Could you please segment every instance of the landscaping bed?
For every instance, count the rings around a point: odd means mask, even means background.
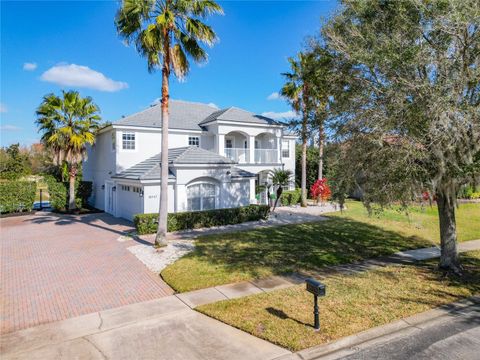
[[[435,307],[477,294],[480,290],[480,250],[460,255],[465,268],[463,276],[446,276],[437,270],[437,260],[426,261],[417,266],[390,266],[354,275],[339,274],[329,276],[323,280],[327,287],[326,296],[319,299],[321,330],[315,333],[312,326],[313,319],[312,310],[313,302],[312,295],[305,290],[305,285],[300,285],[290,288],[201,306],[195,309],[205,314],[256,336],[294,351],[318,345],[428,310]]]
[[[376,217],[369,217],[361,202],[348,202],[348,209],[342,213],[331,213],[325,221],[283,226],[232,233],[203,236],[196,239],[194,251],[163,270],[161,275],[165,281],[177,291],[184,292],[214,286],[298,271],[314,270],[326,266],[349,263],[375,257],[392,254],[398,251],[431,246],[439,243],[438,232],[438,219],[435,214],[436,209],[426,208],[424,212],[420,209],[413,209],[409,220],[405,215],[391,209]],[[471,240],[480,238],[480,204],[462,204],[457,212],[459,241]]]

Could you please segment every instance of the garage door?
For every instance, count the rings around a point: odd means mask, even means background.
[[[141,188],[130,185],[126,185],[119,184],[117,187],[117,204],[118,212],[119,216],[125,219],[132,221],[135,214],[142,213],[143,211],[143,199],[140,195]]]

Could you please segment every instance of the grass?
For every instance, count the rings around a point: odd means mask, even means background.
[[[432,233],[436,225],[433,210],[427,209],[423,212],[414,208],[410,222],[403,215],[393,210],[389,210],[383,213],[380,218],[369,218],[360,203],[349,202],[347,211],[342,214],[334,213],[325,221],[295,225],[290,225],[226,234],[204,236],[197,239],[195,250],[162,271],[161,277],[179,293],[224,284],[298,271],[313,271],[325,266],[352,262],[368,258],[391,254],[401,250],[431,246],[436,242]],[[480,212],[480,204],[463,205],[457,216],[462,240],[480,238],[480,224],[475,228],[479,220],[474,220],[475,214]]]
[[[361,203],[356,201],[347,201],[348,210],[342,213],[339,212],[330,214],[332,217],[347,218],[366,223],[407,236],[415,236],[423,238],[439,245],[440,239],[437,206],[415,207],[410,208],[407,215],[398,208],[387,209],[380,213],[369,216],[367,211]],[[480,204],[476,203],[459,204],[456,214],[458,242],[477,239],[480,239]]]
[[[436,261],[425,262],[420,266],[391,266],[354,275],[334,275],[327,277],[324,281],[327,286],[327,295],[319,300],[320,311],[321,331],[315,332],[312,327],[313,317],[312,312],[313,304],[312,295],[306,292],[303,285],[276,291],[233,300],[228,300],[198,307],[200,312],[259,337],[294,351],[321,344],[403,318],[456,300],[474,295],[480,291],[480,250],[461,255],[465,270],[462,277],[445,277],[436,270]]]

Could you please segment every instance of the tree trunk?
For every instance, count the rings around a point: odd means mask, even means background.
[[[324,144],[324,133],[323,124],[320,124],[319,129],[319,154],[318,173],[318,179],[322,179],[323,177],[323,164]]]
[[[76,210],[75,193],[75,183],[77,172],[77,167],[75,164],[71,164],[68,172],[69,178],[69,196],[68,211],[72,211]]]
[[[162,71],[162,96],[161,100],[162,126],[161,161],[161,180],[160,197],[159,212],[158,227],[155,240],[155,245],[158,247],[162,247],[167,245],[166,235],[167,231],[168,209],[168,139],[169,117],[169,86],[170,58],[169,53],[167,50],[164,60]],[[169,49],[169,37],[166,35],[166,48]]]
[[[277,206],[277,204],[283,192],[283,187],[281,186],[279,186],[278,190],[277,188],[277,192],[276,196],[277,195],[275,200],[273,208],[272,213],[274,212]]]
[[[305,135],[303,138],[302,145],[302,149],[301,168],[302,166],[301,173],[301,206],[306,208],[307,204],[307,199],[306,178],[306,169],[307,147],[307,138]]]
[[[457,247],[456,222],[455,217],[455,202],[453,197],[446,192],[438,191],[436,195],[436,199],[439,215],[440,231],[441,247],[440,268],[457,272],[459,271],[459,265]]]

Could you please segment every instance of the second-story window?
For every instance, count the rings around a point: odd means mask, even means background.
[[[125,150],[135,150],[135,133],[131,132],[123,132],[122,135],[122,149]]]
[[[289,150],[289,140],[282,140],[282,157],[284,158],[288,158],[290,157]]]
[[[198,136],[189,136],[188,141],[188,145],[191,146],[195,146],[199,147],[200,143],[200,140]]]

